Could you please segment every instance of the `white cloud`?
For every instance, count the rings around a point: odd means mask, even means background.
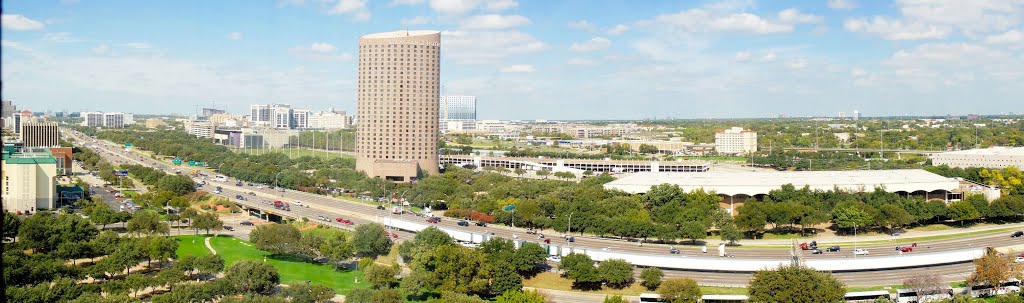
[[[518,2],[514,0],[491,0],[487,1],[484,7],[487,10],[498,12],[513,8],[518,6]]]
[[[389,4],[389,6],[408,5],[414,5],[423,3],[426,0],[392,0]]]
[[[620,35],[626,32],[629,28],[628,26],[621,24],[617,24],[616,26],[606,31],[610,35]]]
[[[828,0],[827,6],[833,9],[842,10],[848,10],[853,9],[857,7],[857,3],[852,0]]]
[[[239,32],[231,32],[233,33],[229,33],[227,37],[230,40],[235,40],[235,41],[244,39],[243,38],[243,34]]]
[[[352,21],[362,22],[370,19],[371,15],[366,5],[367,0],[340,0],[335,6],[327,11],[328,14],[342,14],[349,15]]]
[[[300,58],[316,61],[348,61],[352,59],[352,55],[348,53],[337,53],[337,47],[328,43],[317,42],[307,46],[296,46],[288,50]]]
[[[1024,0],[974,0],[970,1],[948,0],[896,0],[897,4],[902,15],[909,19],[923,23],[958,27],[966,32],[987,32],[995,30],[1004,30],[1021,23],[1024,13]]]
[[[595,62],[592,60],[584,58],[572,58],[566,62],[568,65],[587,66],[595,65]]]
[[[65,32],[56,32],[54,33],[48,33],[44,34],[43,39],[45,41],[57,43],[73,43],[80,42],[83,40],[73,37],[71,33]]]
[[[140,42],[133,42],[129,43],[123,43],[118,45],[118,46],[127,47],[127,48],[140,50],[143,49],[150,49],[153,47],[149,44]]]
[[[797,70],[806,68],[809,64],[807,60],[803,58],[798,58],[787,62],[786,67],[793,70]]]
[[[790,23],[794,24],[799,23],[815,23],[823,21],[823,17],[811,14],[805,14],[801,13],[798,9],[792,8],[791,8],[780,11],[778,15],[779,20],[786,23]]]
[[[844,27],[849,31],[867,33],[879,35],[888,40],[912,40],[935,39],[943,39],[949,34],[950,28],[944,26],[932,25],[928,25],[918,22],[908,24],[903,21],[882,16],[875,16],[869,20],[862,18],[847,19],[844,23]]]
[[[744,62],[748,61],[752,58],[752,54],[750,52],[744,51],[739,51],[741,52],[737,52],[734,56],[734,60],[740,62]]]
[[[547,44],[526,33],[518,31],[476,31],[457,30],[442,32],[442,56],[452,59],[457,64],[497,64],[512,56],[542,51],[548,48]]]
[[[592,31],[595,27],[592,23],[587,20],[577,20],[575,21],[570,21],[567,25],[571,28],[579,30]]]
[[[850,70],[850,76],[856,78],[864,77],[868,75],[868,72],[860,68],[854,68]]]
[[[31,52],[34,50],[30,48],[19,42],[7,40],[0,40],[0,47],[4,48],[13,49],[25,52]]]
[[[713,32],[717,31],[749,33],[754,34],[775,34],[793,32],[793,24],[763,18],[749,13],[721,13],[701,8],[695,8],[682,11],[678,13],[657,16],[652,20],[645,20],[637,23],[641,25],[653,25],[657,24],[670,26],[675,29],[690,32]]]
[[[416,16],[418,17],[410,18],[404,18],[400,20],[400,25],[403,26],[417,26],[424,25],[430,22],[430,18],[425,16]]]
[[[587,41],[576,43],[574,42],[569,48],[569,50],[579,52],[587,52],[605,49],[611,46],[611,41],[605,38],[601,37],[595,37]]]
[[[94,54],[99,55],[106,55],[110,53],[111,49],[109,45],[105,44],[101,44],[96,47],[92,49],[91,49]]]
[[[42,22],[31,19],[21,15],[13,14],[2,14],[0,17],[0,26],[12,30],[19,31],[34,30],[38,30],[44,28],[45,26]]]
[[[1011,30],[1004,33],[988,36],[983,40],[987,43],[994,44],[1008,44],[1024,42],[1024,31],[1018,30]]]
[[[501,69],[501,72],[508,73],[531,73],[535,71],[535,69],[532,65],[522,64],[516,64],[510,65],[505,67]]]
[[[776,53],[772,52],[768,52],[760,57],[759,60],[761,62],[769,62],[774,61],[777,57]]]
[[[461,22],[459,26],[460,29],[507,29],[527,25],[531,23],[529,19],[520,15],[510,15],[506,16],[495,14],[484,14],[470,17]]]

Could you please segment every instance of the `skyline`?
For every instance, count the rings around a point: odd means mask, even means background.
[[[690,3],[654,3],[640,8],[622,0],[595,3],[497,0],[283,1],[230,1],[177,6],[164,3],[65,1],[5,1],[3,20],[3,98],[29,110],[86,110],[189,114],[214,102],[230,112],[246,112],[250,104],[284,103],[313,110],[335,109],[356,112],[356,54],[359,35],[403,29],[436,29],[442,31],[441,74],[442,94],[478,96],[479,119],[641,119],[653,117],[698,118],[762,118],[778,112],[793,116],[834,115],[859,110],[869,116],[1020,113],[1024,89],[1024,1],[969,1],[903,0],[888,2],[826,0],[796,3],[781,1],[702,1]]]

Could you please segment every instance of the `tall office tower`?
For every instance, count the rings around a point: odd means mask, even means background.
[[[125,124],[124,118],[125,118],[124,113],[103,113],[103,127],[108,128],[123,128]]]
[[[3,100],[0,104],[0,117],[4,118],[4,119],[8,118],[18,111],[17,110],[16,106],[11,102],[13,101]]]
[[[104,114],[101,112],[83,112],[79,114],[83,118],[83,126],[94,127],[103,126],[104,122]]]
[[[249,120],[252,122],[270,122],[271,118],[270,106],[265,104],[252,104],[250,107],[250,113]]]
[[[395,181],[412,181],[423,177],[424,173],[439,174],[438,157],[440,31],[408,30],[364,35],[359,39],[358,74],[358,109],[356,147],[356,168],[371,177],[380,177]]]
[[[853,112],[853,119],[854,121],[858,121],[861,117],[861,112],[858,111],[860,110],[856,110],[854,111]]]
[[[476,105],[477,101],[475,96],[442,96],[440,99],[440,128],[442,131],[459,130],[471,130],[476,129],[476,113],[477,115]]]
[[[46,123],[22,123],[20,133],[24,147],[59,147],[59,134],[58,123],[54,122],[50,122]]]

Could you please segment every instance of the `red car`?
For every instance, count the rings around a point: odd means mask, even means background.
[[[429,223],[433,223],[435,224],[440,222],[440,219],[436,217],[433,217],[428,219],[425,221]]]
[[[905,253],[908,252],[912,252],[913,248],[914,247],[897,247],[896,249],[900,251]]]
[[[344,219],[340,222],[347,225],[351,225],[355,224],[351,221],[352,220]]]
[[[336,221],[340,223],[343,222],[343,219],[339,217],[335,219],[337,220]]]
[[[551,239],[549,238],[547,239],[546,240],[545,238],[544,243],[549,244],[551,243]]]
[[[392,233],[392,237],[396,239],[398,238],[398,237],[397,233]]]

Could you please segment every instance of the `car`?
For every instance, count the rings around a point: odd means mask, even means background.
[[[247,186],[253,186],[253,183],[247,183]]]
[[[230,226],[226,225],[224,225],[223,228],[224,230],[233,231],[234,231],[234,228]]]
[[[252,222],[248,221],[244,221],[240,222],[240,225],[245,226],[254,226],[254,224]]]
[[[256,187],[257,189],[261,189],[264,187],[261,185],[257,185]]]
[[[1014,238],[1024,236],[1024,231],[1017,231],[1010,235]]]
[[[902,230],[898,229],[893,231],[892,231],[890,235],[896,237],[894,236],[899,236],[903,234],[905,232]]]
[[[561,261],[561,260],[560,256],[555,255],[547,257],[547,261],[553,262],[557,263]]]
[[[469,226],[468,222],[464,221],[460,221],[456,224],[459,226]]]
[[[433,217],[425,220],[427,221],[425,222],[432,223],[436,224],[440,222],[440,219],[436,217]]]
[[[537,232],[532,229],[534,228],[530,228],[525,232],[528,234],[536,234]]]
[[[340,223],[344,220],[343,219],[339,217],[338,216],[335,220]]]
[[[825,249],[825,252],[839,252],[840,250],[840,246],[836,245],[829,247]]]
[[[815,249],[816,247],[816,245],[810,245],[809,243],[803,242],[805,243],[801,243],[799,246],[801,250],[808,250]]]
[[[813,249],[811,249],[811,253],[814,254],[822,254],[823,252],[822,250],[815,248]]]
[[[346,219],[344,219],[340,222],[347,225],[353,225],[354,223],[353,221]]]
[[[303,204],[299,201],[295,201],[293,204],[297,206],[303,206]]]
[[[566,241],[569,242],[574,242],[574,237],[572,236],[570,236],[566,238]]]
[[[255,193],[250,191],[249,193],[248,191],[248,195],[255,196],[256,194]]]
[[[549,237],[548,239],[544,239],[544,243],[549,244],[551,243],[551,239]]]
[[[859,255],[869,255],[869,251],[867,249],[859,248],[853,251],[854,256]]]
[[[669,249],[670,254],[680,254],[680,250],[676,248],[673,247]]]
[[[912,252],[913,248],[908,246],[906,247],[896,247],[896,250],[906,253],[907,252]]]
[[[385,209],[387,208],[382,205],[378,205],[376,208],[376,209],[381,210],[387,210]]]
[[[487,226],[487,223],[486,222],[478,221],[475,224],[476,226],[485,227]]]
[[[391,236],[392,234],[392,238],[396,239],[398,238],[398,234],[396,233],[392,233]]]
[[[318,215],[318,220],[324,221],[328,221],[330,220],[326,217],[322,215],[320,215],[319,217]]]
[[[241,195],[236,195],[235,198],[241,200],[242,200],[245,198]]]

